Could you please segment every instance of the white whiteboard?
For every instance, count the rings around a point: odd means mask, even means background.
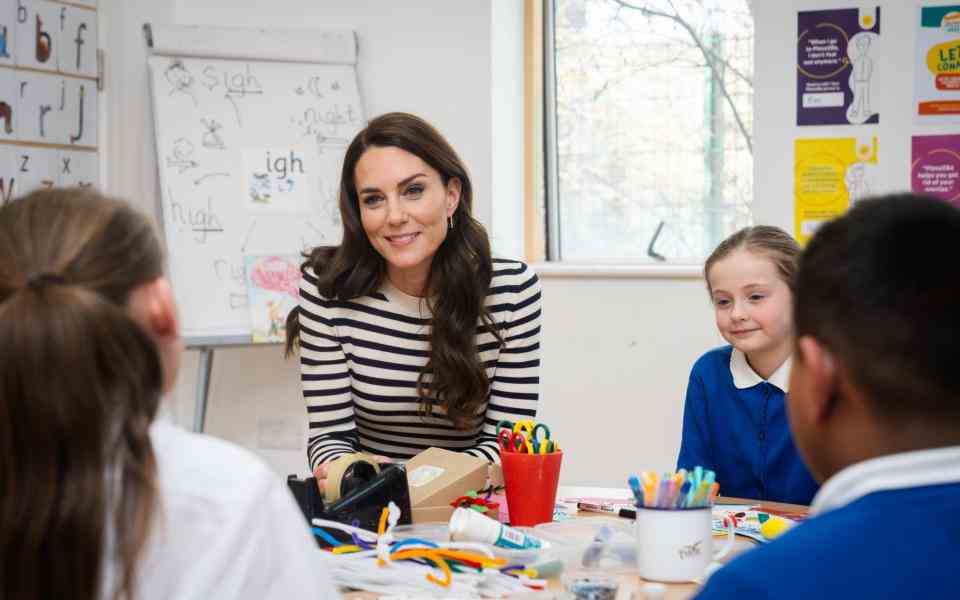
[[[168,247],[170,273],[180,310],[183,333],[189,346],[254,342],[245,266],[253,258],[270,255],[293,256],[316,245],[338,244],[342,233],[337,202],[340,169],[346,146],[364,124],[354,64],[324,64],[166,55],[148,57],[153,99],[163,226]]]

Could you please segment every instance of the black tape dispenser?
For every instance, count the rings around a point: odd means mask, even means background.
[[[293,475],[288,476],[288,484],[307,520],[317,518],[351,524],[357,521],[359,527],[376,532],[382,510],[391,500],[401,509],[400,524],[411,524],[411,508],[405,466],[387,463],[380,466],[370,454],[358,453],[339,457],[330,464],[322,499],[315,478],[300,479]],[[350,537],[336,530],[329,530],[330,534],[339,539],[346,540]]]

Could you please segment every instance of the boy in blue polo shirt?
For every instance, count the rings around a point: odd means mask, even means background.
[[[813,501],[810,518],[771,544],[747,552],[713,575],[697,598],[814,598],[959,597],[954,569],[960,564],[960,367],[960,261],[956,260],[956,245],[960,237],[960,211],[938,200],[903,193],[860,202],[847,214],[821,227],[799,261],[795,311],[796,350],[788,401],[790,423],[799,451],[816,479],[825,482]]]

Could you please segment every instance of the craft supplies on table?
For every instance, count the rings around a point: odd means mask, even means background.
[[[778,515],[762,509],[762,507],[754,505],[715,505],[713,509],[713,529],[715,533],[725,531],[724,524],[724,519],[732,520],[734,524],[734,533],[752,539],[760,543],[766,543],[781,535],[794,526],[798,521],[794,519]]]

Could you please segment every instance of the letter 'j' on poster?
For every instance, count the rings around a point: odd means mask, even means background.
[[[871,195],[877,190],[877,137],[861,139],[851,138],[795,139],[795,172],[794,193],[795,237],[804,245],[823,223],[843,213],[859,200]]]
[[[828,10],[804,11],[798,12],[797,52],[797,125],[834,125],[878,123],[879,117],[874,98],[880,52],[880,7]]]
[[[960,122],[960,5],[920,6],[920,19],[917,41],[915,75],[915,99],[916,109],[915,118],[918,123]]]
[[[915,193],[937,197],[960,208],[960,135],[933,135],[929,136],[916,136],[912,138],[911,189]]]

